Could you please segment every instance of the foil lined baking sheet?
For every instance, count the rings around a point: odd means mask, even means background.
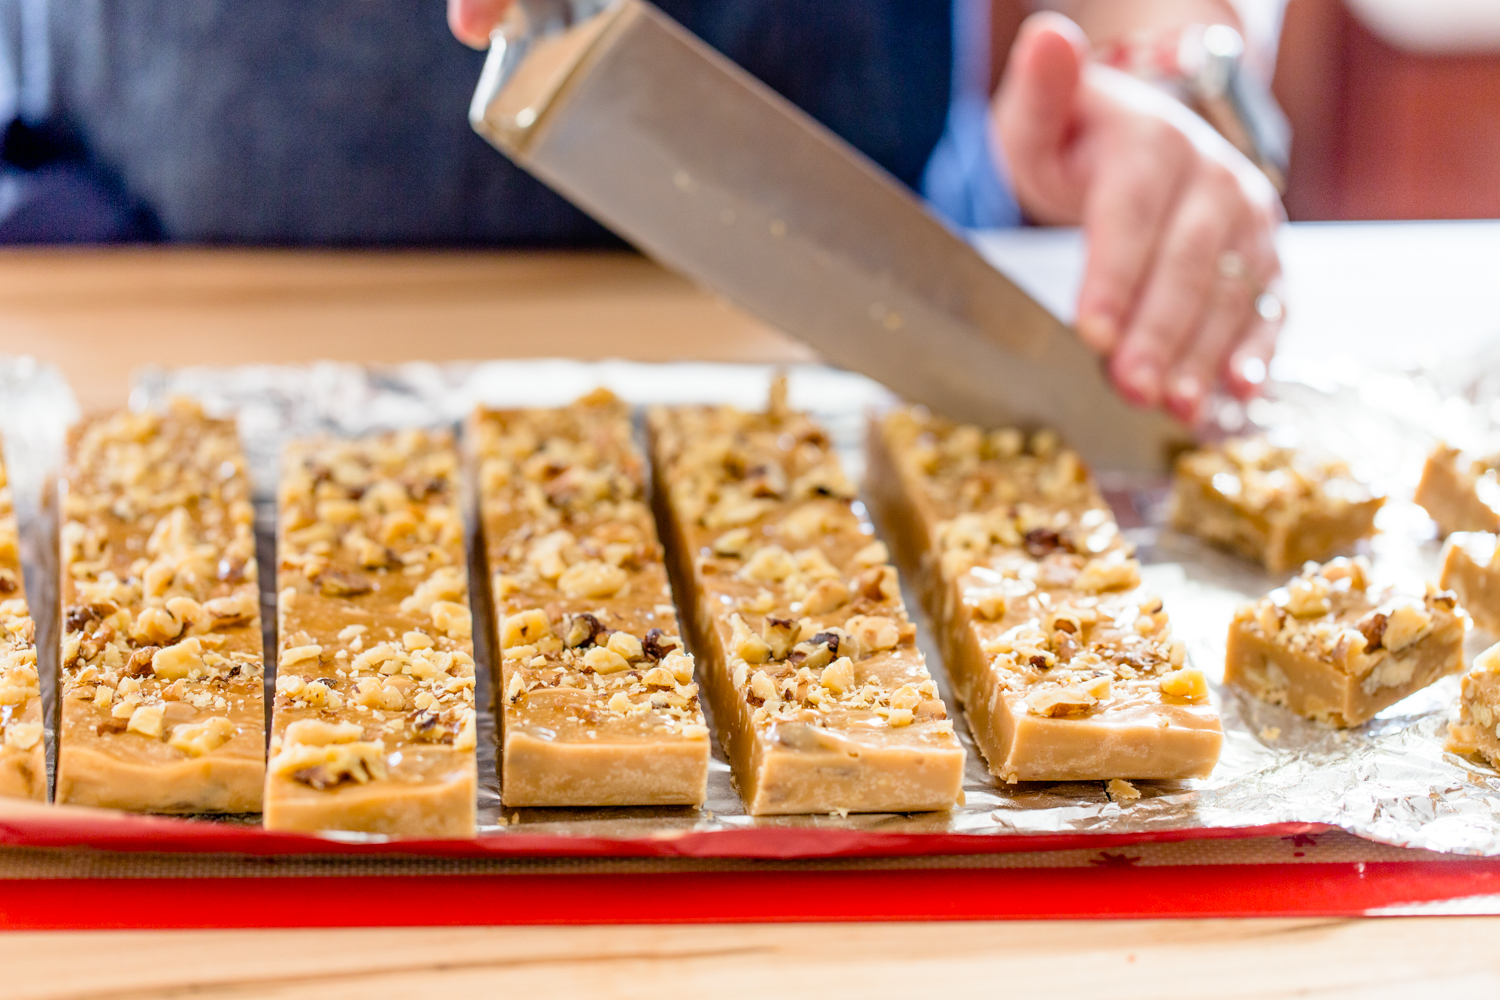
[[[1281,824],[1328,824],[1383,843],[1476,855],[1500,855],[1500,773],[1442,750],[1447,725],[1456,712],[1458,678],[1446,678],[1354,730],[1334,731],[1215,683],[1212,694],[1227,731],[1222,759],[1209,779],[1138,784],[1140,799],[1112,801],[1101,782],[1001,785],[990,776],[960,716],[954,721],[968,754],[964,804],[950,813],[749,818],[738,800],[717,742],[704,809],[505,810],[499,804],[487,637],[490,608],[474,607],[480,672],[480,844],[524,834],[529,845],[566,847],[587,838],[661,841],[684,833],[736,832],[737,854],[757,830],[776,831],[776,854],[821,854],[847,834],[953,834],[995,838],[992,849],[1003,850],[1007,838],[1073,834],[1202,835]],[[131,405],[156,407],[175,394],[197,398],[214,414],[238,416],[256,487],[263,598],[273,610],[274,485],[281,444],[290,437],[314,433],[355,434],[389,428],[456,424],[476,405],[561,405],[602,384],[634,404],[707,402],[760,407],[774,372],[769,366],[555,361],[369,367],[339,364],[143,371],[137,375]],[[1267,398],[1242,411],[1228,408],[1226,422],[1256,425],[1280,440],[1335,452],[1390,497],[1370,550],[1377,578],[1414,583],[1436,577],[1439,548],[1428,519],[1409,500],[1423,458],[1438,434],[1465,446],[1487,443],[1500,415],[1500,391],[1469,369],[1414,374],[1329,365],[1299,371],[1282,364]],[[1163,528],[1167,481],[1105,474],[1099,476],[1122,525],[1139,549],[1145,585],[1159,592],[1193,663],[1215,679],[1222,675],[1225,633],[1235,607],[1281,583],[1248,564]],[[59,377],[43,367],[0,360],[0,421],[17,486],[31,597],[40,621],[56,621],[56,594],[38,585],[54,569],[45,563],[55,528],[40,501],[75,407]],[[894,402],[882,387],[859,376],[818,365],[790,369],[790,403],[811,410],[828,426],[853,476],[863,469],[862,439],[867,411]],[[944,671],[918,604],[907,594],[921,643],[948,704],[954,705]],[[470,497],[471,567],[479,557]],[[1487,637],[1471,635],[1469,656],[1487,644]],[[919,836],[891,850],[921,851]],[[376,839],[339,834],[342,845]]]

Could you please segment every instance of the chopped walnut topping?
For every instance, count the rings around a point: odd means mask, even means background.
[[[35,625],[29,613],[24,593],[12,496],[4,464],[0,458],[0,763],[9,763],[8,758],[19,757],[15,767],[6,768],[15,774],[32,776],[26,786],[0,787],[0,793],[42,799],[46,797],[45,767],[42,742],[42,711],[35,639]]]
[[[1423,596],[1402,593],[1394,588],[1371,591],[1368,564],[1361,558],[1338,558],[1326,564],[1308,563],[1298,576],[1257,603],[1240,608],[1235,621],[1254,624],[1259,633],[1297,651],[1334,663],[1345,673],[1365,677],[1391,657],[1408,649],[1438,627],[1456,621],[1457,614],[1451,593],[1431,589]]]
[[[1187,452],[1177,459],[1172,518],[1175,527],[1264,563],[1273,573],[1289,569],[1305,558],[1324,559],[1374,532],[1374,518],[1384,499],[1354,477],[1345,463],[1274,445],[1262,437],[1232,438],[1215,447]]]
[[[628,407],[601,391],[564,408],[476,412],[472,425],[479,465],[481,514],[491,577],[506,583],[493,589],[505,655],[501,665],[505,734],[547,732],[547,751],[518,758],[502,748],[504,774],[501,791],[509,802],[540,787],[557,788],[531,773],[572,746],[690,742],[707,757],[706,729],[694,678],[694,662],[680,637],[652,517],[645,501],[644,463],[634,444]],[[755,539],[728,515],[705,545],[738,562],[755,547]],[[741,500],[750,508],[786,485],[767,472]],[[631,766],[621,762],[615,777],[629,786]],[[524,800],[525,805],[583,804]],[[702,789],[679,793],[692,802]]]
[[[451,432],[413,430],[353,440],[319,439],[295,442],[286,449],[279,500],[280,642],[268,794],[277,801],[316,791],[335,796],[344,786],[391,782],[387,794],[398,796],[430,784],[457,788],[462,798],[445,804],[453,834],[469,834],[473,809],[461,781],[473,782],[473,741],[464,735],[473,726],[475,677],[456,450]],[[529,627],[538,635],[549,628],[544,611],[539,622],[507,622],[507,654]],[[360,820],[341,816],[338,798],[330,798],[326,814],[335,827]],[[294,792],[275,779],[303,788]]]
[[[176,810],[198,802],[204,811],[257,811],[261,792],[230,757],[259,763],[263,745],[262,647],[250,487],[234,423],[207,418],[197,405],[178,400],[163,413],[117,413],[84,422],[72,435],[64,478],[66,487],[61,534],[63,625],[58,800]],[[102,788],[87,757],[70,752],[87,748],[135,765],[146,759],[146,741],[164,741],[182,758],[205,757],[208,761],[162,783],[167,799],[147,802],[139,788]],[[223,738],[186,745],[168,735],[214,721]]]
[[[930,684],[901,600],[898,581],[885,544],[873,540],[851,504],[853,491],[826,434],[805,414],[778,408],[755,414],[724,406],[652,411],[657,458],[673,516],[683,527],[688,550],[696,553],[696,585],[704,590],[703,607],[725,607],[706,627],[719,631],[727,658],[726,679],[754,710],[752,722],[761,736],[793,720],[813,732],[868,728],[951,732],[934,685],[930,695],[912,695],[919,684]]]

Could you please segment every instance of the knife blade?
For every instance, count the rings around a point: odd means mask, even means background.
[[[1188,433],[1163,413],[1132,408],[1111,391],[1099,361],[1067,326],[981,257],[971,245],[932,216],[909,190],[848,144],[643,0],[520,0],[496,34],[470,110],[472,127],[506,155],[647,254],[814,348],[830,362],[874,377],[907,399],[958,420],[988,425],[1051,426],[1098,468],[1159,471]]]

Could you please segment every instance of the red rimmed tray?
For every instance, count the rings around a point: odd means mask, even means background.
[[[1500,896],[1500,860],[1136,866],[1123,854],[1116,863],[1077,868],[941,869],[862,871],[742,871],[593,874],[211,878],[0,879],[0,930],[153,929],[812,922],[1118,918],[1397,915],[1445,902],[1452,912],[1497,912],[1492,902]]]

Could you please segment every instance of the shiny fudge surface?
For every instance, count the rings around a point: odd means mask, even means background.
[[[468,837],[474,835],[476,810],[475,676],[456,445],[451,432],[411,430],[352,440],[315,439],[291,442],[284,454],[279,496],[278,555],[278,669],[266,785],[265,826],[289,830],[344,830],[423,838]]]
[[[1013,428],[989,431],[940,419],[920,409],[900,409],[877,421],[870,435],[870,496],[905,565],[915,572],[955,687],[992,773],[1007,781],[1197,777],[1211,772],[1221,748],[1222,730],[1202,672],[1186,664],[1184,645],[1173,637],[1161,600],[1140,590],[1139,568],[1083,462],[1048,432],[1027,435]]]
[[[1324,560],[1374,533],[1374,518],[1385,500],[1353,476],[1344,462],[1274,445],[1262,437],[1231,438],[1218,446],[1187,452],[1176,461],[1171,520],[1174,527],[1265,565],[1272,572],[1285,572],[1309,560]]]
[[[1500,767],[1500,645],[1494,645],[1476,656],[1473,665],[1462,677],[1458,720],[1450,724],[1446,747],[1449,751],[1486,760],[1491,766]]]
[[[60,802],[169,813],[258,812],[264,771],[263,659],[250,487],[234,423],[207,418],[195,404],[177,401],[165,412],[120,412],[87,420],[72,431],[62,480],[61,571],[61,723],[56,798]]]
[[[481,513],[501,651],[502,800],[509,806],[701,805],[705,797],[710,748],[693,661],[681,637],[661,550],[645,493],[644,459],[634,443],[630,408],[602,390],[560,409],[479,410],[471,423],[477,457]]]
[[[657,501],[682,588],[681,602],[740,794],[752,814],[846,811],[917,811],[949,809],[960,797],[964,754],[916,642],[885,547],[853,508],[854,491],[824,430],[805,413],[787,409],[779,387],[765,412],[749,412],[726,406],[657,408],[649,412]]]
[[[1471,617],[1476,626],[1494,635],[1500,635],[1500,564],[1497,560],[1497,535],[1486,532],[1457,532],[1448,537],[1443,552],[1440,586],[1453,591],[1462,607]]]
[[[45,800],[47,793],[42,703],[35,642],[35,624],[28,610],[19,551],[19,541],[11,491],[0,446],[0,796]]]
[[[1338,558],[1324,565],[1310,564],[1284,587],[1237,611],[1229,629],[1225,680],[1266,701],[1285,706],[1302,715],[1339,727],[1359,725],[1413,692],[1463,668],[1462,649],[1466,625],[1453,594],[1428,585],[1424,593],[1411,593],[1392,587],[1373,588],[1364,559]]]
[[[1442,535],[1458,532],[1500,532],[1500,456],[1480,456],[1466,453],[1441,442],[1426,459],[1414,498],[1435,521]]]

